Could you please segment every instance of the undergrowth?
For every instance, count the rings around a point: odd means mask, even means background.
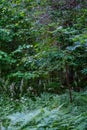
[[[32,99],[25,96],[23,97],[19,100],[10,99],[6,97],[1,96],[0,99],[0,130],[87,130],[87,91],[79,93],[73,92],[73,103],[70,103],[69,100],[68,94],[59,95],[44,93],[39,97],[35,97]]]

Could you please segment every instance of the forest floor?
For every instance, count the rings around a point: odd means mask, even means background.
[[[70,103],[68,93],[62,94],[63,95],[58,95],[46,93],[41,94],[41,96],[39,97],[33,97],[32,99],[28,97],[25,96],[23,97],[19,100],[13,100],[12,98],[8,98],[3,96],[0,97],[0,130],[87,130],[87,91],[83,92],[81,92],[79,93],[73,92],[73,103]]]

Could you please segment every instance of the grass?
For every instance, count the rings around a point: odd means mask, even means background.
[[[0,130],[87,130],[87,91],[79,93],[73,92],[73,103],[70,103],[68,94],[57,95],[45,93],[41,94],[41,96],[39,97],[35,97],[32,99],[28,97],[23,97],[19,100],[14,100],[10,98],[7,98],[3,96],[0,97],[0,125],[1,129]]]

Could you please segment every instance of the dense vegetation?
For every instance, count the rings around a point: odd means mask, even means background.
[[[0,105],[4,106],[2,107],[4,108],[0,108],[0,116],[2,123],[2,128],[4,128],[0,130],[4,130],[5,127],[6,129],[7,130],[86,130],[87,128],[87,91],[83,93],[78,93],[80,94],[74,92],[73,96],[74,100],[74,101],[71,105],[69,101],[69,95],[68,97],[67,93],[60,96],[52,94],[49,94],[45,93],[41,94],[41,97],[36,97],[31,100],[31,99],[24,97],[23,96],[20,100],[16,100],[15,102],[11,99],[6,99],[6,96],[3,100],[2,98],[1,101]]]
[[[2,129],[0,130],[4,130],[4,128],[6,128],[5,130],[86,130],[87,128],[87,91],[83,93],[78,93],[80,94],[74,92],[73,94],[74,102],[71,104],[68,97],[67,93],[60,96],[46,93],[42,94],[41,95],[40,97],[36,97],[33,99],[32,100],[28,98],[24,97],[23,97],[19,100],[15,100],[13,103],[13,100],[5,97],[1,100],[0,105],[4,106],[2,107],[4,108],[0,108],[0,113],[1,127]]]
[[[29,91],[31,94],[30,90],[36,94],[45,91],[55,92],[58,93],[62,91],[68,87],[71,92],[71,89],[79,91],[85,87],[87,83],[86,79],[87,73],[87,16],[86,1],[77,1],[75,0],[70,2],[65,0],[61,1],[46,1],[48,0],[42,1],[32,1],[28,0],[24,1],[18,0],[14,1],[1,0],[0,5],[1,5],[0,10],[1,14],[0,19],[1,17],[0,24],[0,42],[1,46],[0,55],[0,67],[1,79],[0,77],[1,85],[1,92],[5,92],[13,96],[19,97],[19,95]]]
[[[33,123],[34,128],[30,126],[29,121],[27,121],[22,127],[18,121],[19,129],[16,124],[17,130],[26,130],[31,130],[35,129],[39,130],[46,129],[58,130],[58,125],[60,130],[67,130],[71,129],[76,130],[86,130],[87,128],[86,124],[87,118],[86,120],[87,113],[81,112],[86,110],[87,106],[84,104],[84,110],[80,110],[81,106],[77,109],[79,105],[78,103],[83,102],[83,104],[87,103],[86,99],[87,79],[87,0],[42,0],[44,1],[38,0],[0,0],[0,84],[1,104],[2,106],[4,100],[6,103],[6,97],[8,97],[7,101],[7,105],[5,114],[7,110],[7,115],[4,116],[4,112],[0,113],[3,115],[3,119],[1,118],[1,123],[6,117],[9,114],[7,109],[11,107],[16,105],[16,100],[21,102],[22,97],[27,96],[33,98],[36,100],[36,105],[32,105],[35,103],[29,99],[28,105],[31,106],[31,109],[36,108],[36,115],[35,119]],[[52,94],[58,94],[58,95],[66,93],[67,89],[68,91],[69,99],[72,104],[69,104],[69,109],[65,107],[68,103],[68,98],[65,104],[62,104],[62,99],[60,98],[65,96],[56,97]],[[43,94],[41,93],[45,93],[44,95],[47,95],[48,104],[46,105],[46,109],[42,104],[43,109],[39,108],[40,105],[39,102],[41,100],[41,102],[44,106],[47,101],[45,100],[43,104],[43,98],[41,99],[35,98]],[[41,127],[40,129],[41,120],[43,126],[43,119],[41,118],[46,118],[46,122],[48,122],[47,126]],[[56,101],[61,99],[61,103],[56,106],[56,107],[49,110],[50,107],[56,104]],[[72,112],[67,113],[68,110],[72,109],[78,111],[72,118]],[[55,114],[51,121],[49,119],[54,112]],[[52,102],[50,101],[51,97],[47,93],[51,93],[52,98]],[[78,121],[82,121],[81,128],[80,127]],[[64,120],[58,116],[64,115]],[[12,130],[16,128],[12,127],[6,129]],[[85,92],[84,100],[81,95],[82,94],[83,96]],[[20,103],[19,108],[22,107],[22,103]],[[7,125],[10,122],[6,119]],[[10,98],[12,101],[12,105],[10,102]],[[27,103],[25,100],[23,105]],[[7,106],[9,102],[11,106]],[[37,117],[38,117],[38,121],[35,121]],[[77,123],[73,122],[77,119]],[[13,108],[18,111],[20,110],[18,109]],[[54,120],[56,117],[58,121]],[[58,110],[59,113],[57,113],[57,108]],[[55,97],[55,102],[53,101]],[[72,122],[67,122],[70,120]],[[79,119],[81,116],[81,120]]]

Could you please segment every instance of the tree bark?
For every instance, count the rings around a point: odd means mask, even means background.
[[[73,101],[72,96],[72,90],[70,85],[69,76],[69,67],[66,63],[66,83],[68,87],[70,99],[70,103],[71,102]]]

